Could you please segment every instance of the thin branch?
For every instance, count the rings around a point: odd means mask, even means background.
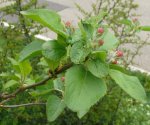
[[[100,1],[97,11],[97,15],[98,15],[101,9],[102,3],[103,5],[103,0],[100,0]]]
[[[19,19],[21,25],[24,31],[24,35],[25,35],[27,41],[30,42],[31,42],[31,38],[29,34],[29,30],[27,28],[24,17],[23,16],[20,12],[22,11],[21,2],[21,0],[16,0],[17,7]]]
[[[16,90],[16,91],[12,93],[7,95],[5,94],[1,94],[0,97],[1,99],[5,99],[4,101],[0,102],[0,106],[1,105],[6,102],[5,100],[10,99],[8,101],[11,99],[16,97],[17,94],[18,96],[18,94],[23,92],[28,89],[35,88],[36,86],[40,86],[46,84],[47,81],[51,79],[56,77],[56,75],[61,73],[68,69],[69,68],[74,64],[71,63],[67,65],[65,65],[61,68],[56,70],[54,73],[47,77],[43,80],[34,84],[26,86],[22,86]]]
[[[0,102],[0,106],[1,105],[9,101],[10,99],[11,101],[11,98],[7,98],[9,99],[6,99]]]
[[[77,3],[74,3],[77,8],[82,14],[84,16],[86,16],[90,14]]]
[[[130,60],[129,64],[132,64],[134,60],[134,59],[139,53],[141,49],[147,42],[150,36],[148,34],[148,36],[144,42],[140,45],[138,47],[136,50],[136,52],[131,56],[131,60]]]
[[[107,13],[110,14],[112,10],[116,7],[117,3],[118,2],[113,0],[114,3],[112,7],[110,7]],[[100,25],[107,16],[106,14],[103,18],[104,19],[100,21],[99,23]]]
[[[52,78],[52,76],[48,76],[48,77],[41,81],[31,85],[25,87],[23,86],[19,88],[14,92],[10,94],[6,95],[4,94],[0,95],[0,97],[4,99],[13,98],[18,94],[26,90],[27,89],[33,88],[37,86],[45,84],[48,80]],[[1,104],[1,103],[0,102],[0,104]]]
[[[13,105],[0,105],[1,108],[15,108],[27,106],[40,105],[45,105],[47,103],[28,103],[26,104]]]

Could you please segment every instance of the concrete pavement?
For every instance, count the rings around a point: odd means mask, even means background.
[[[140,14],[139,20],[142,26],[143,25],[149,25],[150,27],[150,0],[135,0],[135,3],[136,1],[139,5],[139,8],[137,9],[137,13]],[[150,46],[148,45],[146,46],[145,46],[141,49],[140,53],[142,54],[137,56],[136,55],[136,59],[135,57],[134,62],[138,64],[137,66],[149,71],[150,71]],[[149,33],[147,32],[142,32],[141,34],[140,32],[140,37],[145,40],[148,34],[150,34],[150,31]],[[150,40],[147,41],[150,43]]]

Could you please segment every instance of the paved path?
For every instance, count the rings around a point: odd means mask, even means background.
[[[150,0],[135,0],[139,5],[139,7],[137,11],[137,13],[141,15],[141,17],[139,17],[139,18],[141,25],[149,25],[150,27]],[[139,66],[144,69],[150,71],[150,46],[146,45],[148,46],[143,47],[141,50],[141,55],[140,55],[135,58],[135,62],[138,62]],[[144,32],[139,35],[143,38],[141,39],[145,39],[148,33],[149,32],[145,33]],[[150,39],[148,42],[150,43]]]

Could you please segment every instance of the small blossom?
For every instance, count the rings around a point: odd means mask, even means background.
[[[99,34],[103,34],[104,33],[104,29],[100,27],[100,29],[99,27],[97,31]]]
[[[70,27],[71,26],[71,22],[69,21],[68,20],[65,24],[66,27]]]
[[[139,19],[135,18],[132,20],[134,23],[138,21],[138,20]]]
[[[122,57],[123,56],[123,52],[119,50],[116,52],[116,56],[118,57]]]
[[[99,40],[98,45],[101,46],[105,43],[104,42],[103,40]]]
[[[119,61],[116,60],[112,61],[112,64],[118,64],[118,62]]]
[[[61,77],[61,81],[64,82],[65,81],[65,77]]]

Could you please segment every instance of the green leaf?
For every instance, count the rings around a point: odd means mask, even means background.
[[[119,65],[113,64],[109,64],[109,68],[112,69],[117,70],[121,72],[126,74],[130,73],[130,71],[123,67]]]
[[[19,78],[16,74],[8,73],[3,73],[3,71],[0,75],[0,77],[3,77],[15,80],[17,81],[20,80],[20,76]]]
[[[78,42],[77,42],[73,45],[71,49],[70,54],[71,61],[75,63],[76,64],[78,64],[84,61],[90,52],[91,49],[87,47],[86,48],[86,44],[85,46],[84,43],[80,41]]]
[[[19,65],[18,61],[17,61],[14,59],[10,57],[7,57],[9,61],[10,61],[13,66],[18,66]]]
[[[81,33],[82,39],[86,40],[87,35],[82,23],[83,22],[79,22],[78,25],[80,29]]]
[[[150,92],[145,93],[147,94],[147,101],[149,105],[150,103]]]
[[[57,37],[57,41],[60,45],[65,46],[67,46],[67,39],[58,34]]]
[[[107,88],[105,82],[104,84],[103,80],[94,76],[88,71],[87,72],[83,66],[80,66],[78,65],[73,67],[68,70],[65,76],[65,92],[64,96],[67,107],[74,111],[78,113],[78,117],[80,118],[86,114],[92,105],[94,105],[99,99],[103,97],[106,93]]]
[[[90,59],[92,60],[88,60],[85,65],[86,65],[86,66],[91,73],[95,76],[99,78],[101,78],[107,76],[109,72],[109,69],[108,64],[107,64],[103,62],[99,59],[92,59],[94,60]]]
[[[48,121],[51,122],[53,121],[61,114],[65,107],[65,105],[64,101],[57,97],[58,96],[52,95],[50,96],[49,97],[46,104],[46,110]]]
[[[20,13],[27,17],[42,24],[42,25],[46,26],[52,30],[53,31],[65,37],[66,37],[66,33],[62,30],[64,30],[64,27],[61,22],[60,16],[54,11],[46,9],[29,9],[31,10],[23,11]]]
[[[82,21],[80,25],[79,25],[82,33],[83,35],[83,37],[84,35],[86,39],[92,39],[93,38],[94,28],[91,24],[84,21]],[[82,28],[81,29],[81,27],[82,27]]]
[[[58,78],[53,81],[54,83],[54,89],[58,90],[62,90],[60,91],[64,90],[64,84],[61,79],[62,78]]]
[[[50,70],[53,71],[59,66],[59,62],[57,61],[55,61],[48,59],[45,58],[46,61],[48,65]]]
[[[76,29],[72,36],[72,39],[68,42],[72,44],[81,40],[82,38],[82,34],[80,29]]]
[[[107,57],[107,53],[104,51],[94,51],[91,53],[91,57],[97,58],[104,62],[105,62]]]
[[[118,21],[122,24],[123,24],[131,26],[132,25],[132,21],[128,19],[124,19],[120,21]]]
[[[24,85],[25,85],[28,84],[26,85],[31,85],[35,83],[35,80],[32,78],[28,78],[25,80],[25,84]]]
[[[42,96],[42,100],[46,100],[45,99],[47,100],[49,95],[52,90],[53,92],[54,86],[53,87],[53,82],[54,81],[50,80],[48,81],[47,81],[45,85],[39,86],[37,86],[35,90],[29,93],[32,94],[30,95],[37,97],[38,96]]]
[[[9,81],[5,84],[4,84],[3,88],[6,89],[7,89],[14,86],[14,85],[18,84],[18,81],[12,80]]]
[[[0,75],[0,77],[9,77],[9,75],[11,74],[7,73],[2,72]]]
[[[104,40],[104,42],[103,46],[100,47],[99,50],[103,50],[107,51],[110,50],[115,49],[118,43],[119,43],[118,40],[111,32],[107,31],[104,35],[102,39]]]
[[[39,39],[37,42],[37,40],[35,41],[34,41],[29,44],[22,50],[20,54],[19,59],[20,62],[35,56],[41,54],[42,49],[42,45],[44,42],[43,41],[39,41]]]
[[[8,58],[11,62],[13,64],[14,68],[17,72],[21,73],[21,74],[23,77],[24,78],[28,77],[26,76],[29,75],[32,70],[32,68],[30,62],[27,60],[20,62],[19,62],[12,58],[8,57]]]
[[[66,52],[66,50],[65,46],[60,45],[56,40],[50,40],[52,41],[48,41],[43,44],[43,52],[42,52],[45,57],[50,60],[55,61],[56,61],[56,62],[61,60],[61,58],[65,56]]]
[[[32,70],[32,68],[29,61],[27,59],[26,61],[20,62],[19,65],[20,71],[22,75],[24,78],[28,76],[26,75],[29,75]]]
[[[102,21],[104,17],[109,13],[102,11],[98,14],[98,15],[90,17],[90,18],[86,20],[86,22],[91,23],[95,28],[98,27],[100,21]]]
[[[146,98],[147,99],[145,91],[143,87],[137,77],[131,76],[129,76],[119,71],[115,70],[112,70],[111,68],[110,73],[111,78],[115,80],[116,84],[117,84],[127,93],[132,97],[140,101],[145,102],[146,102]]]
[[[6,51],[4,49],[6,48],[7,44],[7,40],[1,36],[0,37],[0,52]]]
[[[140,28],[138,29],[145,31],[150,31],[150,26],[140,26]]]

